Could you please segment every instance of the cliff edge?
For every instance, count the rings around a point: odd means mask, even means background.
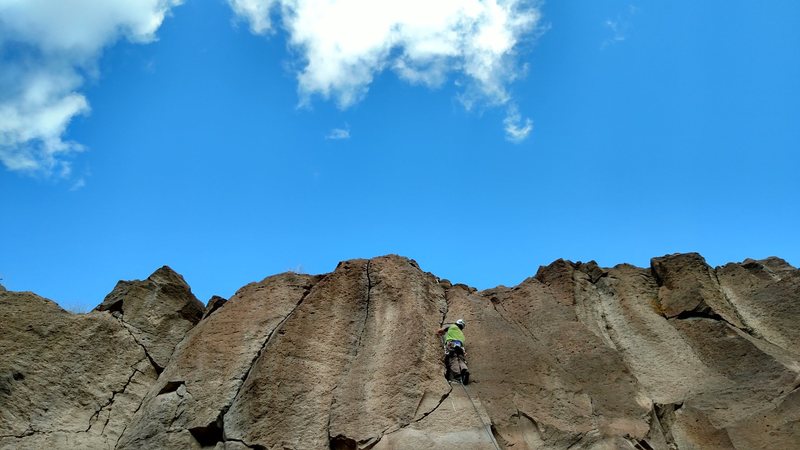
[[[649,268],[555,261],[515,287],[499,287],[481,291],[425,273],[413,260],[393,255],[341,262],[332,273],[321,275],[283,273],[243,286],[230,300],[214,297],[204,309],[181,276],[164,266],[146,280],[121,283],[89,314],[72,314],[34,293],[0,290],[0,449],[32,448],[146,449],[394,449],[427,448],[501,449],[749,449],[800,448],[800,271],[778,258],[747,261],[711,268],[699,254],[675,254],[653,259]],[[437,327],[463,317],[472,383],[467,386],[446,382]]]

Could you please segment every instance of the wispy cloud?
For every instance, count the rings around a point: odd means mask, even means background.
[[[603,26],[612,34],[604,40],[601,46],[603,48],[625,41],[627,39],[629,31],[631,27],[632,19],[639,11],[639,8],[633,5],[629,5],[624,12],[619,14],[613,19],[606,19]]]
[[[56,1],[46,0],[27,0],[23,1],[0,1],[0,52],[3,69],[0,73],[0,161],[10,170],[54,176],[65,177],[71,172],[69,156],[85,149],[81,144],[64,139],[64,134],[73,117],[91,112],[89,103],[80,91],[86,76],[96,76],[98,60],[104,48],[121,38],[126,38],[133,42],[150,42],[171,8],[181,3],[181,0],[125,0],[107,1],[85,0]]]
[[[607,28],[612,32],[612,36],[604,41],[603,45],[606,46],[623,41],[627,38],[625,33],[626,29],[625,23],[621,23],[620,21],[608,19],[605,23],[606,28]]]
[[[301,104],[306,104],[315,96],[333,100],[343,109],[361,100],[366,94],[375,76],[386,70],[391,70],[408,83],[438,87],[453,74],[462,90],[459,98],[468,109],[477,103],[502,106],[512,99],[507,86],[522,73],[518,59],[518,44],[527,39],[533,39],[540,17],[537,0],[404,0],[345,0],[321,2],[312,0],[228,0],[234,11],[247,21],[253,33],[266,34],[271,30],[270,14],[275,10],[280,12],[289,42],[300,58],[297,76]]]
[[[345,140],[350,138],[350,133],[349,128],[332,128],[329,132],[325,137],[326,140]]]
[[[515,143],[519,143],[525,140],[529,136],[533,129],[533,121],[529,118],[522,118],[516,106],[512,104],[507,108],[505,120],[503,121],[507,140]]]
[[[85,178],[81,177],[73,183],[69,190],[72,191],[77,191],[81,189],[86,186],[86,183]]]

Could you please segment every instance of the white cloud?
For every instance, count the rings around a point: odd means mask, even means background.
[[[228,0],[231,7],[237,15],[242,17],[249,22],[251,31],[256,34],[263,34],[267,32],[271,29],[270,11],[273,5],[274,1],[270,0]]]
[[[516,106],[512,104],[508,107],[504,121],[503,121],[506,134],[506,139],[515,143],[519,143],[525,140],[529,136],[533,129],[533,124],[530,118],[523,119]]]
[[[121,38],[143,43],[152,41],[165,16],[180,0],[0,0],[0,93],[0,161],[10,170],[66,177],[70,172],[69,155],[84,149],[80,144],[64,140],[63,136],[71,120],[77,115],[88,114],[90,108],[85,96],[79,92],[85,78],[96,74],[96,63],[103,49]]]
[[[611,36],[604,40],[601,47],[603,48],[626,41],[633,17],[639,12],[639,8],[633,5],[629,5],[624,12],[618,14],[616,18],[612,19],[608,19],[604,22],[604,26],[611,32]]]
[[[392,70],[408,82],[435,87],[441,85],[451,72],[464,77],[464,91],[460,97],[467,108],[479,101],[495,105],[507,103],[511,97],[506,87],[517,75],[516,49],[522,40],[530,36],[540,18],[537,2],[530,0],[228,0],[235,12],[245,18],[254,32],[263,34],[269,31],[271,10],[279,9],[291,45],[300,55],[302,67],[297,74],[301,103],[307,103],[313,95],[335,100],[343,109],[357,102],[366,94],[374,77],[383,70]]]
[[[350,138],[350,133],[349,129],[345,128],[333,128],[325,137],[326,140],[345,140]]]

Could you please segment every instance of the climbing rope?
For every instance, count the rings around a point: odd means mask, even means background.
[[[490,440],[496,449],[497,450],[501,450],[491,430],[491,424],[487,425],[484,421],[482,416],[471,396],[466,386],[460,383],[457,383],[461,385],[469,399],[484,428],[488,435]]]
[[[482,416],[470,394],[465,385],[458,381],[452,381],[462,386],[475,411],[478,416],[480,421],[496,450],[502,450],[493,435],[491,431],[491,425],[487,425],[484,421]],[[447,349],[445,343],[444,336],[441,337],[441,342],[445,351],[445,364],[447,364],[446,358],[447,354]],[[453,382],[447,381],[451,384]]]

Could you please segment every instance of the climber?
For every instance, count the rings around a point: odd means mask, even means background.
[[[454,324],[447,324],[437,331],[437,335],[441,336],[444,335],[445,355],[445,365],[447,369],[448,379],[460,380],[464,384],[468,384],[469,380],[469,374],[465,359],[466,354],[465,347],[465,337],[463,331],[465,327],[465,323],[463,319],[459,319]]]

